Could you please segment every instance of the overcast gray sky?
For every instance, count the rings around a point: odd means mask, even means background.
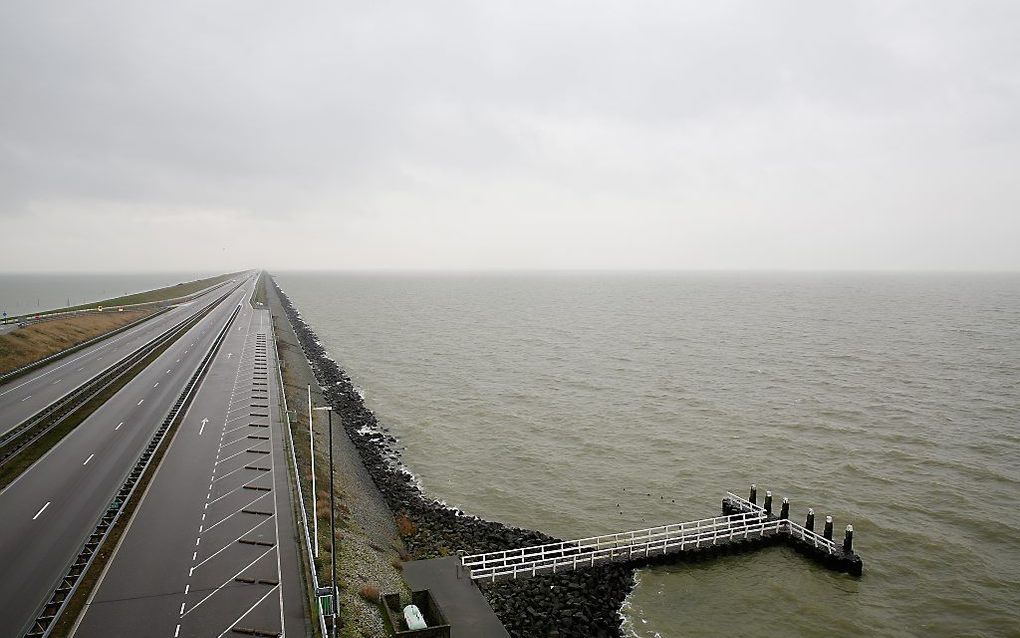
[[[1019,270],[1020,266],[1020,2],[846,2],[444,1],[426,2],[96,1],[6,0],[0,14],[0,270],[222,270],[261,266],[279,269],[502,269],[506,268]]]

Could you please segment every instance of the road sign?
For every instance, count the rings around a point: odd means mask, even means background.
[[[317,596],[318,599],[320,614],[324,616],[333,616],[333,598],[331,594]]]

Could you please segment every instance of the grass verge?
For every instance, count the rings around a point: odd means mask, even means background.
[[[59,308],[37,313],[27,313],[21,317],[28,317],[44,316],[54,313],[96,308],[99,306],[110,307],[165,301],[193,294],[243,273],[240,271],[178,284],[161,288],[79,305],[66,308]],[[8,318],[8,322],[19,318]]]
[[[254,294],[251,303],[252,307],[264,309],[267,307],[266,286],[266,275],[264,271],[259,274],[259,279],[255,286]]]
[[[162,345],[129,369],[115,381],[72,412],[59,424],[12,459],[0,469],[0,489],[6,487],[80,424],[149,365],[203,316],[202,314],[181,331],[178,336]]]
[[[151,314],[150,310],[131,311],[84,315],[57,319],[16,329],[8,333],[0,334],[0,374],[17,369],[110,332]]]

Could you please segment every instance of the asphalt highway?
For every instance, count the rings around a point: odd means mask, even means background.
[[[243,630],[258,632],[253,635],[309,636],[289,485],[274,343],[269,311],[245,309],[235,320],[146,493],[89,603],[74,636],[80,638],[115,636],[217,637]]]
[[[196,314],[210,305],[226,291],[227,287],[218,287],[195,300],[175,307],[132,328],[51,363],[22,377],[14,379],[0,386],[0,435],[4,434],[98,374],[172,326]]]
[[[254,275],[228,297],[10,485],[0,493],[0,564],[3,571],[0,583],[0,638],[19,636],[32,621],[118,489],[130,469],[178,397],[218,333],[239,303],[244,302],[238,320],[246,320],[252,311],[244,301],[250,296],[255,282]],[[72,364],[65,362],[62,368],[50,369],[44,377],[32,376],[31,383],[53,384],[53,377],[62,378]],[[114,356],[114,347],[127,348],[128,339],[93,350],[91,356]],[[175,320],[193,309],[176,312]],[[6,407],[10,394],[0,399]]]

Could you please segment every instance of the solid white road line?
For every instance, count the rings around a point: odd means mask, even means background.
[[[23,402],[29,399],[33,395],[29,395],[27,396],[20,401]]]
[[[140,406],[144,401],[144,399],[141,399],[138,403],[137,405]]]
[[[125,423],[121,422],[115,427],[115,431],[120,429],[121,426]]]
[[[50,505],[50,501],[47,501],[43,507],[39,510],[35,516],[33,516],[32,520],[36,520],[48,507]]]
[[[93,453],[83,462],[83,466],[88,464],[90,460],[94,457],[94,453]]]

